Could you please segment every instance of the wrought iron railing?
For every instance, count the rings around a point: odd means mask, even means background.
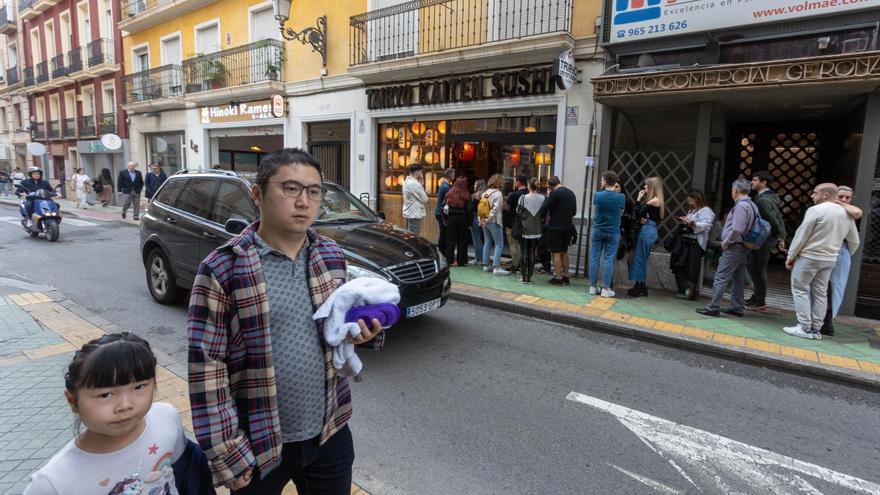
[[[116,126],[116,113],[103,113],[98,116],[99,120],[99,134],[115,133],[117,129]]]
[[[80,136],[96,136],[97,134],[95,123],[95,115],[84,115],[79,118],[79,122]]]
[[[73,74],[83,70],[83,47],[78,47],[72,49],[68,51],[67,55],[68,69],[68,74]]]
[[[112,39],[101,38],[88,43],[87,48],[87,58],[89,67],[104,64],[115,64],[115,46]]]
[[[387,60],[410,57],[418,54],[461,48],[558,32],[570,32],[572,0],[414,0],[409,2],[360,14],[350,18],[350,66]]]
[[[46,139],[46,124],[42,122],[37,122],[33,124],[33,135],[34,139]]]
[[[48,63],[45,61],[39,63],[35,65],[36,80],[36,84],[46,83],[49,79]]]
[[[164,66],[123,76],[124,98],[125,103],[133,103],[147,101],[176,96],[183,96],[183,87],[182,66],[169,64]]]
[[[51,139],[56,139],[60,138],[61,134],[61,125],[59,120],[53,120],[48,122],[48,137]]]
[[[123,20],[134,18],[151,10],[162,5],[172,3],[172,0],[123,0],[120,2],[123,18]]]
[[[32,7],[35,1],[36,0],[20,0],[18,4],[19,8],[18,7],[19,12],[21,12],[27,9]]]
[[[67,138],[71,138],[76,137],[76,124],[74,118],[69,118],[61,120],[61,129],[62,137]]]
[[[19,71],[17,66],[6,69],[6,77],[7,85],[11,86],[22,81],[21,80],[19,75]]]
[[[60,54],[52,58],[51,60],[52,78],[54,79],[62,77],[68,75],[68,68],[66,63],[64,54]]]
[[[15,22],[12,10],[9,5],[3,5],[0,9],[0,24],[8,24],[15,25]]]
[[[35,83],[35,75],[34,66],[25,67],[23,71],[23,76],[24,86],[33,86]]]
[[[267,39],[230,49],[185,60],[182,65],[186,94],[222,88],[239,86],[278,79],[283,72],[284,54],[284,45],[280,41]]]

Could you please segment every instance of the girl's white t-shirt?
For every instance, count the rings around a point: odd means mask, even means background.
[[[76,174],[72,177],[75,182],[76,189],[84,189],[85,183],[92,182],[89,176],[86,174],[78,175],[80,174]]]
[[[111,453],[99,454],[88,453],[78,448],[73,440],[67,444],[42,468],[32,475],[31,484],[24,490],[25,495],[63,494],[74,495],[179,495],[175,486],[172,465],[183,453],[186,445],[186,438],[178,411],[171,404],[159,402],[153,404],[146,416],[146,426],[139,438],[124,448]]]

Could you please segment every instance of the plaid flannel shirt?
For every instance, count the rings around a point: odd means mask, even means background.
[[[208,457],[215,485],[220,486],[232,481],[254,466],[258,467],[262,478],[280,464],[282,447],[275,376],[271,352],[271,334],[269,326],[269,302],[259,254],[255,244],[255,234],[260,222],[255,222],[239,235],[214,251],[199,266],[192,291],[188,312],[188,340],[189,386],[193,425],[198,441]],[[333,241],[309,231],[308,285],[314,308],[318,308],[332,292],[346,281],[346,262],[341,248]],[[324,351],[326,393],[324,423],[320,437],[321,445],[348,422],[352,411],[348,380],[337,375],[332,363],[332,351],[323,338],[323,320],[316,322]],[[385,335],[383,331],[364,347],[377,349],[382,347]]]

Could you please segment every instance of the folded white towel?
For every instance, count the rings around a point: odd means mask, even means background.
[[[333,292],[318,309],[313,316],[314,321],[325,317],[323,331],[325,340],[333,349],[333,364],[342,376],[358,376],[362,369],[362,363],[355,353],[355,346],[346,340],[347,335],[354,337],[360,335],[360,328],[357,322],[349,323],[345,322],[346,313],[353,307],[368,305],[387,303],[397,304],[400,300],[400,294],[397,286],[384,280],[376,278],[357,278],[345,283]],[[372,322],[365,322],[369,327]]]

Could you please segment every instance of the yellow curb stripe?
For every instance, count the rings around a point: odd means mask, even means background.
[[[858,361],[854,359],[822,353],[818,353],[819,361],[823,364],[831,365],[860,371],[861,369],[859,366]]]
[[[514,298],[514,300],[518,302],[522,302],[531,304],[535,303],[541,299],[542,298],[536,297],[538,296],[518,295],[520,296]]]
[[[870,373],[880,374],[880,364],[866,361],[862,360],[857,360],[860,366],[862,371]]]
[[[682,331],[682,335],[705,340],[712,340],[714,332],[701,329],[694,327],[684,327]]]
[[[745,347],[761,351],[775,354],[779,354],[781,346],[778,344],[759,340],[755,339],[747,338],[745,341]]]
[[[745,346],[745,338],[743,337],[726,334],[715,332],[713,336],[713,341],[722,344],[743,347]]]
[[[786,346],[781,346],[780,350],[781,355],[802,359],[815,362],[819,362],[818,354],[814,351],[797,348]]]
[[[559,306],[560,302],[546,299],[540,299],[533,304],[543,307],[550,308],[554,308]]]
[[[581,306],[574,304],[563,302],[558,305],[557,304],[557,309],[559,309],[570,312],[574,313],[578,312],[581,307]]]
[[[29,360],[34,360],[57,355],[76,351],[76,347],[68,342],[47,346],[32,350],[23,351],[23,353]]]

